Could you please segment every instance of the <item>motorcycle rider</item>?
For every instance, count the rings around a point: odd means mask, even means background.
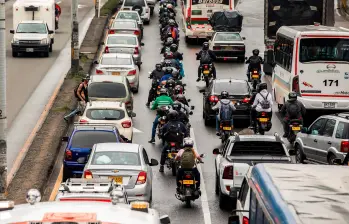
[[[167,155],[168,142],[174,142],[178,144],[182,144],[184,139],[182,138],[187,137],[187,132],[186,127],[183,123],[178,120],[178,112],[174,110],[171,110],[168,114],[167,116],[168,122],[163,126],[162,131],[162,137],[165,143],[165,145],[162,151],[160,162],[160,167],[159,172],[164,172],[164,166]]]
[[[252,96],[251,96],[249,101],[248,104],[252,106],[256,97],[256,96],[259,92],[259,84],[258,84],[255,89],[252,90]],[[250,124],[249,129],[252,129],[254,126],[254,120],[253,120],[256,116],[256,112],[255,110],[251,108],[250,115]]]
[[[182,122],[183,124],[187,124],[189,121],[189,119],[186,113],[187,112],[182,111],[182,103],[178,102],[180,101],[175,101],[172,106],[173,109],[178,112],[178,120]]]
[[[165,67],[165,74],[160,80],[160,82],[165,81],[166,81],[171,78],[173,78],[172,74],[173,70],[171,67],[167,67],[166,69]]]
[[[173,102],[172,98],[168,96],[167,89],[163,88],[161,89],[160,90],[160,96],[157,97],[154,102],[151,108],[151,110],[155,110],[163,106],[169,106],[173,104]],[[153,123],[151,136],[151,140],[149,140],[149,143],[155,143],[155,140],[156,128],[159,122],[160,115],[157,113]]]
[[[149,78],[152,79],[160,80],[165,74],[165,72],[163,71],[161,63],[157,63],[155,66],[155,68],[150,74]]]
[[[176,26],[176,22],[172,19],[170,19],[168,23],[168,25],[169,26],[165,27],[165,29],[167,32],[171,32],[171,36],[176,43],[179,38],[179,32]]]
[[[290,127],[289,126],[289,121],[293,120],[294,119],[300,120],[300,121],[303,125],[303,119],[306,113],[306,109],[303,104],[299,101],[297,99],[297,93],[295,92],[290,92],[288,98],[289,96],[289,99],[283,106],[280,111],[280,113],[284,116],[283,121],[284,134],[283,137],[285,138],[289,136]]]
[[[222,91],[221,93],[221,97],[220,99],[215,106],[212,107],[212,110],[216,110],[219,109],[218,115],[216,115],[216,135],[219,136],[220,136],[220,121],[221,119],[225,120],[229,120],[231,121],[231,125],[233,128],[233,119],[232,117],[233,113],[236,109],[234,105],[231,100],[228,100],[229,94],[227,91]]]
[[[273,104],[272,95],[268,92],[266,83],[260,83],[258,89],[259,87],[259,92],[257,93],[253,104],[251,110],[251,121],[253,121],[251,128],[255,127],[256,121],[256,117],[258,112],[265,112],[267,113],[269,118],[271,119],[272,117],[272,106]]]
[[[195,54],[197,55],[196,60],[200,60],[200,65],[198,68],[198,79],[195,81],[199,82],[201,78],[201,69],[202,64],[212,64],[212,71],[213,79],[216,79],[216,71],[213,61],[216,60],[216,55],[212,52],[214,51],[209,50],[209,44],[208,42],[204,42],[202,48],[202,49],[199,53]]]
[[[197,181],[196,186],[197,192],[198,190],[199,195],[201,195],[200,186],[200,174],[196,166],[196,159],[203,163],[202,159],[198,152],[193,148],[194,142],[190,137],[188,137],[183,139],[183,149],[179,150],[175,158],[176,161],[180,161],[180,166],[177,172],[176,180],[177,184],[177,193],[180,193],[180,189],[181,183],[179,182],[182,177],[183,177],[184,173],[184,171],[190,170],[192,171],[196,181]]]
[[[188,101],[187,101],[185,96],[182,94],[178,94],[176,98],[176,100],[180,102],[189,107]]]
[[[161,49],[160,54],[163,54],[167,52],[167,48],[171,48],[170,47],[173,43],[173,39],[172,37],[168,37],[165,42],[163,47]]]
[[[250,73],[252,69],[257,69],[260,75],[261,71],[261,64],[265,63],[264,62],[264,60],[259,55],[259,50],[257,49],[255,49],[252,51],[253,55],[249,57],[246,61],[246,64],[250,64],[248,66],[247,74],[248,82],[252,81],[251,80]]]
[[[152,80],[151,89],[149,91],[148,98],[148,102],[147,100],[146,106],[149,107],[151,101],[153,101],[157,94],[157,89],[159,84],[157,80],[158,79],[154,79]]]
[[[182,61],[183,59],[183,54],[179,52],[178,51],[178,45],[173,43],[172,45],[171,43],[170,50],[173,54],[173,58],[177,60]]]

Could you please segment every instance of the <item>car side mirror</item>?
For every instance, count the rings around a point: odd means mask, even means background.
[[[170,222],[171,224],[170,219],[168,215],[164,215],[160,217],[160,223],[163,224],[170,224]]]
[[[301,132],[302,133],[307,133],[308,132],[308,128],[306,127],[302,127]]]
[[[65,136],[63,137],[62,137],[61,141],[66,142],[70,141],[69,140],[69,137]]]
[[[132,112],[130,114],[131,117],[136,117],[136,113]]]
[[[86,158],[84,157],[79,157],[77,160],[78,163],[81,164],[85,164],[86,162]]]
[[[157,160],[155,159],[151,159],[151,160],[149,164],[151,166],[157,166],[159,164]]]
[[[48,34],[53,34],[55,32],[51,30],[50,31],[49,29]]]
[[[216,149],[213,149],[213,154],[216,155],[220,154],[220,150],[218,148],[214,148]]]
[[[244,40],[246,40],[246,38],[244,37],[241,38]]]
[[[99,64],[99,62],[97,61],[92,62],[95,64]]]
[[[341,159],[337,158],[333,160],[333,164],[336,165],[342,165],[342,163]]]
[[[141,46],[144,46],[144,43],[141,43]]]
[[[13,34],[14,34],[14,30],[10,30],[10,33]]]
[[[228,224],[240,224],[240,219],[238,215],[232,215],[234,216],[230,216],[228,219]]]

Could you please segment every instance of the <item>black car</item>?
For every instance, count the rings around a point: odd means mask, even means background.
[[[205,125],[209,125],[210,121],[216,118],[215,117],[217,112],[210,109],[219,101],[221,92],[224,91],[228,91],[229,95],[229,100],[230,98],[236,107],[236,111],[234,111],[233,120],[242,120],[249,119],[250,115],[251,105],[249,104],[249,100],[252,95],[252,90],[250,86],[246,80],[230,79],[217,79],[212,81],[207,89],[204,93],[203,98],[203,117],[205,120]]]

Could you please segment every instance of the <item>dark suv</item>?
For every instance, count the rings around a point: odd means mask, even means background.
[[[203,98],[203,117],[205,120],[205,125],[209,125],[210,121],[215,119],[216,112],[211,109],[220,99],[220,95],[222,91],[228,91],[229,95],[229,99],[235,104],[236,110],[233,114],[233,120],[250,119],[250,114],[251,106],[249,103],[250,98],[252,95],[252,91],[249,84],[246,80],[230,79],[217,79],[212,81],[207,89],[204,93]]]
[[[63,160],[63,181],[65,181],[69,178],[74,177],[81,177],[84,167],[92,148],[94,144],[99,143],[103,143],[114,142],[118,143],[124,141],[117,128],[108,124],[78,124],[74,126],[72,133],[69,137],[63,137],[61,140],[67,142]]]

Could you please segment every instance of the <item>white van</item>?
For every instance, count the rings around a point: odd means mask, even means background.
[[[19,53],[32,52],[38,52],[43,53],[45,57],[49,57],[49,52],[52,52],[52,46],[54,42],[55,24],[55,0],[17,0],[13,5],[13,30],[9,31],[14,35],[11,43],[12,47],[12,53],[13,57],[17,57]]]

